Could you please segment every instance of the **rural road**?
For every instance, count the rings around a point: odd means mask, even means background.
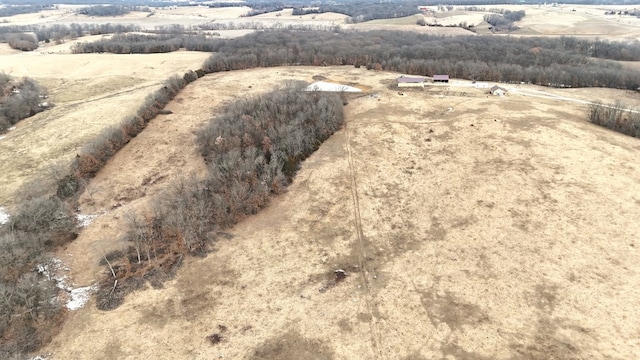
[[[539,90],[522,88],[518,87],[510,87],[502,86],[505,88],[511,93],[526,96],[546,99],[572,102],[587,105],[594,105],[598,104],[605,107],[610,108],[616,108],[615,106],[608,105],[597,102],[583,100],[559,95]],[[454,81],[454,82],[449,84],[449,86],[456,87],[470,87],[477,88],[474,84],[470,83]],[[620,110],[638,114],[640,110],[631,109],[623,108],[618,108]],[[499,86],[502,84],[498,84]]]

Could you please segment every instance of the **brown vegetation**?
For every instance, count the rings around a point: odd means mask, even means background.
[[[132,244],[126,252],[117,252],[104,257],[111,272],[101,282],[98,294],[98,308],[105,310],[113,309],[121,304],[125,295],[147,281],[160,287],[163,279],[171,278],[185,255],[205,253],[218,232],[231,226],[244,217],[253,214],[266,205],[270,196],[280,193],[291,181],[300,163],[342,125],[343,118],[341,97],[335,94],[312,93],[301,91],[305,83],[293,84],[255,98],[243,99],[228,106],[224,114],[213,119],[197,136],[198,146],[208,165],[208,174],[204,180],[190,179],[179,181],[153,204],[152,213],[145,215],[129,214],[126,239]]]
[[[18,81],[9,75],[4,73],[0,73],[0,133],[5,131],[19,121],[44,110],[52,105],[44,100],[47,96],[47,90],[30,78],[24,78]]]
[[[56,287],[57,282],[43,265],[48,262],[45,254],[72,240],[77,236],[76,221],[74,213],[75,197],[91,177],[120,149],[133,137],[140,133],[144,128],[185,85],[197,78],[191,70],[182,77],[175,76],[165,81],[163,87],[150,95],[139,109],[137,115],[124,120],[119,127],[108,128],[84,147],[68,169],[61,168],[51,172],[56,189],[39,189],[33,192],[23,191],[23,201],[11,214],[10,223],[0,228],[0,240],[3,251],[0,262],[3,273],[0,283],[0,295],[3,299],[0,311],[3,320],[0,324],[0,341],[3,345],[0,357],[7,358],[33,351],[50,340],[63,318],[64,308],[57,297],[60,291]],[[35,83],[24,80],[29,86],[21,87],[28,95]],[[42,183],[30,185],[42,187]]]
[[[287,65],[361,65],[369,68],[418,75],[448,74],[452,77],[474,80],[518,83],[522,82],[557,87],[606,87],[636,89],[640,84],[640,73],[604,59],[640,59],[640,46],[569,38],[524,38],[483,36],[446,38],[412,33],[387,31],[375,31],[359,33],[342,33],[340,37],[328,32],[296,32],[280,31],[255,33],[235,40],[213,40],[215,54],[205,63],[205,70],[212,72],[242,69],[258,66],[263,67]]]
[[[610,104],[596,103],[589,106],[588,119],[591,122],[634,137],[640,137],[640,113],[636,110],[630,109],[620,101]]]

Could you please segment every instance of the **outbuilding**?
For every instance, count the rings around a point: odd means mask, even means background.
[[[507,94],[508,90],[505,89],[496,85],[494,85],[494,86],[490,88],[490,94],[498,96],[503,96]]]
[[[398,78],[397,79],[397,83],[398,87],[424,87],[424,85],[425,79],[420,77],[408,77],[402,76]]]
[[[433,81],[436,82],[448,83],[449,81],[449,75],[433,75]]]

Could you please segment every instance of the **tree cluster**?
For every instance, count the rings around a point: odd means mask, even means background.
[[[216,52],[205,64],[205,71],[224,71],[258,67],[265,67],[289,65],[360,65],[369,68],[426,76],[437,74],[448,74],[453,77],[475,80],[517,83],[521,82],[560,87],[604,87],[636,89],[640,86],[640,73],[613,62],[591,59],[595,55],[605,58],[616,58],[620,55],[631,58],[640,59],[640,46],[636,43],[613,43],[562,38],[520,38],[485,36],[461,37],[445,37],[403,32],[383,31],[361,32],[345,32],[340,36],[327,32],[314,32],[266,31],[231,40],[213,40],[212,50]]]
[[[114,5],[105,5],[103,6],[99,5],[97,6],[91,6],[82,8],[77,11],[78,15],[79,14],[90,16],[106,17],[119,16],[127,14],[131,12],[132,8],[128,6]]]
[[[34,5],[31,4],[27,5],[11,5],[0,7],[0,17],[8,17],[21,14],[36,13],[45,10],[54,8],[54,4],[38,5]]]
[[[292,10],[292,15],[297,16],[311,14],[317,14],[321,13],[319,8],[308,8],[303,6],[301,7],[294,7]]]
[[[20,33],[0,33],[0,43],[6,43],[12,48],[17,50],[26,51],[31,51],[35,50],[38,46],[38,42],[36,38],[32,34]]]
[[[501,14],[489,14],[484,16],[484,21],[492,25],[492,31],[511,31],[519,29],[513,23],[522,19],[525,15],[525,10],[515,11],[504,10]]]
[[[4,132],[19,121],[44,110],[50,105],[46,104],[47,90],[28,77],[18,80],[5,73],[0,73],[0,132]]]
[[[420,13],[417,6],[424,5],[422,2],[410,0],[398,2],[374,2],[363,0],[358,0],[354,1],[349,1],[334,3],[320,4],[318,12],[322,13],[329,12],[341,13],[349,16],[348,23],[358,23],[378,19],[400,18]]]
[[[640,112],[629,108],[618,100],[617,102],[610,104],[597,103],[589,106],[588,116],[588,120],[593,123],[633,137],[640,138]]]
[[[92,42],[78,42],[71,47],[72,53],[99,53],[106,52],[118,54],[139,53],[163,53],[176,51],[182,48],[192,51],[213,51],[213,46],[210,38],[204,35],[181,35],[165,34],[155,35],[133,34],[117,34],[108,39],[103,39]]]
[[[191,179],[179,181],[171,190],[159,197],[151,214],[143,216],[130,214],[127,238],[132,244],[127,252],[108,256],[112,273],[102,281],[98,297],[98,306],[102,309],[112,309],[121,303],[128,289],[134,289],[147,279],[154,283],[170,276],[184,255],[204,253],[218,232],[231,226],[243,218],[255,213],[266,205],[270,196],[280,193],[291,181],[301,162],[320,146],[323,141],[340,128],[344,120],[341,96],[334,94],[302,91],[304,84],[294,83],[260,96],[241,99],[229,105],[223,114],[211,120],[209,124],[197,134],[198,146],[208,165],[208,173],[204,179]]]
[[[274,5],[271,4],[267,5],[254,5],[251,10],[244,15],[242,16],[249,17],[255,16],[267,13],[280,11],[284,9],[285,8],[281,5]]]

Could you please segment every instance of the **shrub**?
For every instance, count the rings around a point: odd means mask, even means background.
[[[186,73],[185,74],[183,78],[186,83],[190,83],[198,79],[198,74],[195,73],[197,72],[191,71],[190,71]]]

